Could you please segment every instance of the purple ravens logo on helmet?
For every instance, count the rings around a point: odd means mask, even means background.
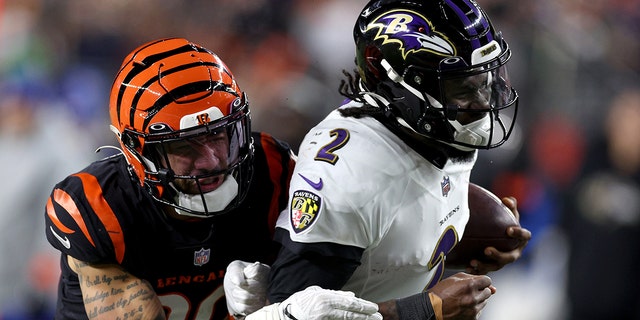
[[[436,31],[431,22],[415,11],[400,9],[385,12],[377,18],[372,21],[367,27],[367,31],[375,28],[379,29],[374,39],[383,39],[383,44],[392,43],[396,43],[400,44],[400,50],[404,59],[411,53],[421,51],[427,51],[444,56],[456,56],[456,50],[452,42],[444,35]]]

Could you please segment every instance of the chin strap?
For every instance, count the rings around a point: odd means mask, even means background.
[[[227,207],[235,198],[238,194],[238,184],[234,177],[230,175],[227,175],[224,182],[215,190],[202,194],[186,194],[177,190],[176,203],[181,207],[187,208],[194,211],[203,212],[214,212],[221,211]],[[176,212],[181,215],[189,216],[202,217],[202,215],[195,215],[186,211],[176,208]],[[174,189],[176,188],[172,185],[171,185]]]
[[[460,124],[458,121],[449,121],[455,130],[455,141],[475,146],[479,146],[488,145],[490,141],[491,131],[491,121],[488,116],[483,117],[483,118],[465,125]],[[470,151],[475,149],[459,145],[451,145],[454,147],[463,151]]]
[[[97,153],[105,149],[114,149],[118,151],[123,154],[124,154],[123,150],[121,148],[114,146],[106,145],[98,147],[95,151],[95,153]]]

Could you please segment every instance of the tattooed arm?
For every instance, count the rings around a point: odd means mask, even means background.
[[[85,309],[89,319],[166,319],[165,314],[160,301],[149,283],[132,275],[117,265],[92,265],[68,256],[68,262],[72,270],[78,274],[79,281],[82,292]]]

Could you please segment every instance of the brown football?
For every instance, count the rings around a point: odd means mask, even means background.
[[[519,240],[509,237],[506,233],[508,226],[520,226],[510,209],[506,207],[496,195],[482,187],[470,182],[468,194],[468,203],[470,211],[470,217],[461,240],[446,257],[446,266],[449,268],[463,268],[467,267],[472,259],[476,259],[480,261],[487,261],[484,251],[485,248],[491,246],[501,251],[510,251],[516,248],[519,244]]]

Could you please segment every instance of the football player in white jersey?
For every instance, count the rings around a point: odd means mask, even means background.
[[[486,250],[493,263],[471,261],[466,273],[461,272],[444,279],[446,256],[462,238],[469,215],[467,200],[470,174],[477,157],[477,150],[499,147],[508,139],[513,128],[518,104],[517,92],[511,87],[506,68],[511,52],[501,34],[495,30],[485,12],[472,0],[405,1],[401,0],[372,0],[362,11],[354,27],[357,75],[349,75],[340,90],[349,99],[308,132],[301,145],[289,192],[289,208],[280,215],[274,238],[283,245],[279,255],[271,267],[267,299],[278,304],[294,293],[313,285],[328,289],[351,291],[361,298],[378,303],[384,319],[475,319],[495,290],[486,274],[518,259],[531,236],[529,231],[519,226],[506,230],[510,236],[521,240],[521,246],[510,252],[500,252],[491,247]],[[518,218],[515,199],[507,198],[505,202]],[[238,276],[233,283],[238,284],[244,280]],[[224,290],[235,291],[232,283]]]

